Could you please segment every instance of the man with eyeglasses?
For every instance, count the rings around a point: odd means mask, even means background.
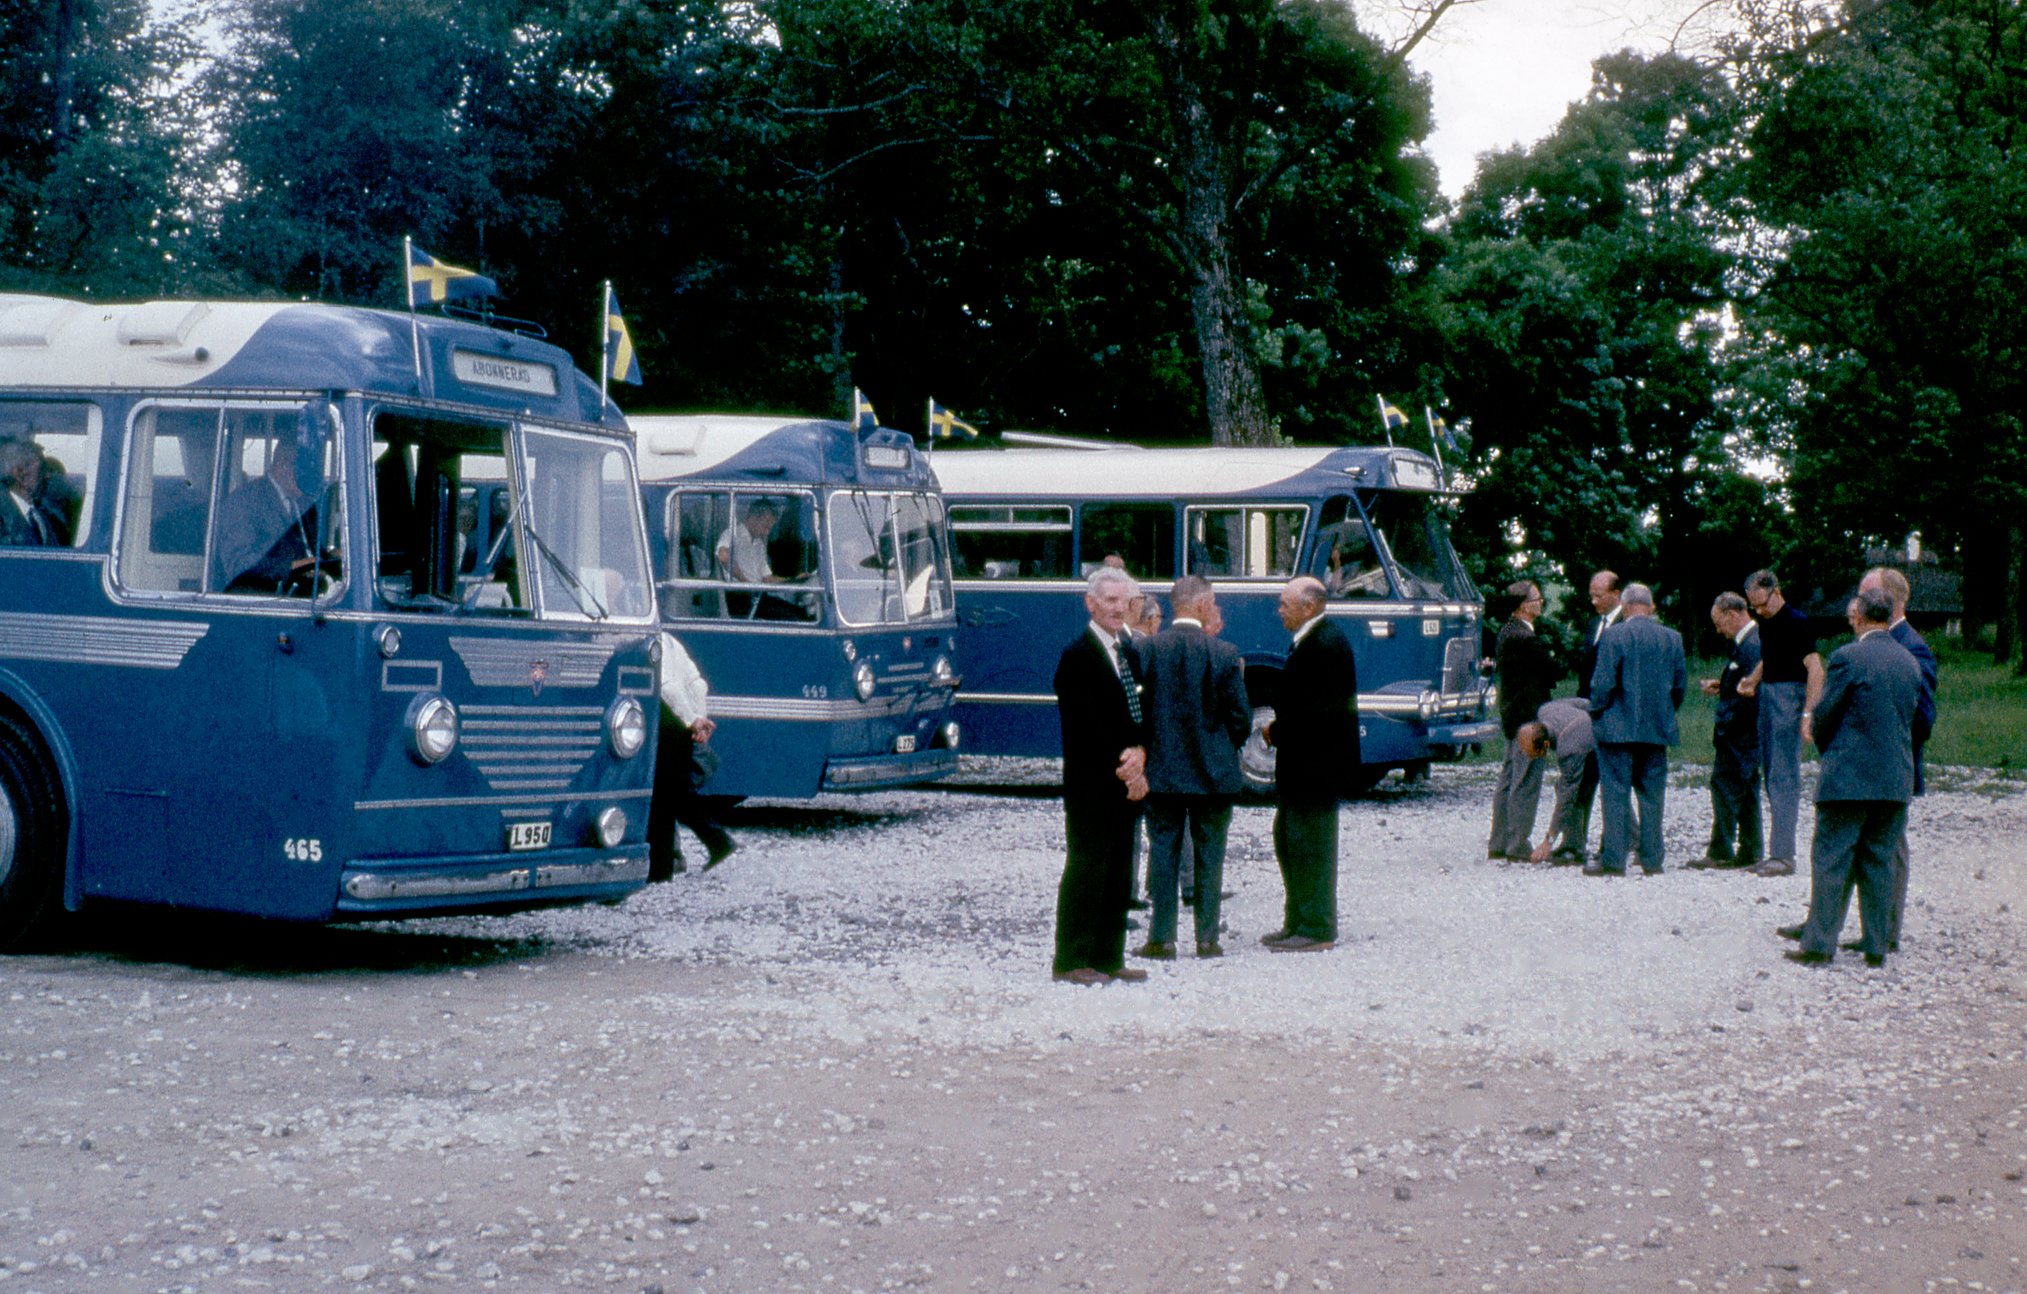
[[[1760,627],[1761,665],[1738,684],[1739,696],[1759,698],[1758,733],[1768,807],[1767,857],[1751,870],[1755,875],[1773,877],[1793,875],[1800,799],[1800,746],[1809,736],[1809,719],[1823,687],[1824,671],[1814,632],[1806,616],[1785,601],[1775,572],[1763,568],[1746,579],[1744,594],[1752,614]]]
[[[1494,791],[1491,828],[1487,849],[1488,858],[1497,861],[1529,861],[1532,851],[1531,837],[1546,763],[1531,756],[1518,737],[1521,727],[1536,720],[1538,709],[1548,701],[1563,670],[1534,628],[1544,606],[1540,587],[1532,581],[1521,579],[1506,589],[1515,606],[1496,643],[1499,711],[1506,743],[1505,756]]]

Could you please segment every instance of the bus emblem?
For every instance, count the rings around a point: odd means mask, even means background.
[[[531,662],[529,672],[532,695],[539,697],[549,672],[549,663],[544,660],[536,660]]]

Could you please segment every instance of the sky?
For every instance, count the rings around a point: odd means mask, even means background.
[[[1703,49],[1712,22],[1722,19],[1729,6],[1712,0],[1466,0],[1448,11],[1409,58],[1410,66],[1431,79],[1436,130],[1424,145],[1439,167],[1443,192],[1454,197],[1472,180],[1480,153],[1519,144],[1528,146],[1551,132],[1571,103],[1588,93],[1591,62],[1600,55],[1629,47],[1650,52],[1666,49],[1687,20],[1681,43],[1686,49]],[[1355,9],[1368,27],[1397,46],[1413,30],[1407,0],[1355,0]]]

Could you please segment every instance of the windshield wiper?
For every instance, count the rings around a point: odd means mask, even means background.
[[[591,620],[600,621],[609,618],[609,613],[602,603],[578,578],[540,535],[528,518],[531,511],[523,486],[523,492],[518,496],[521,527],[538,552],[553,568],[562,579],[581,613]]]

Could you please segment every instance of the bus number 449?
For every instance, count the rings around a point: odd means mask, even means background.
[[[284,840],[283,849],[285,855],[289,860],[315,862],[322,860],[322,847],[320,839],[310,838],[289,838]]]

